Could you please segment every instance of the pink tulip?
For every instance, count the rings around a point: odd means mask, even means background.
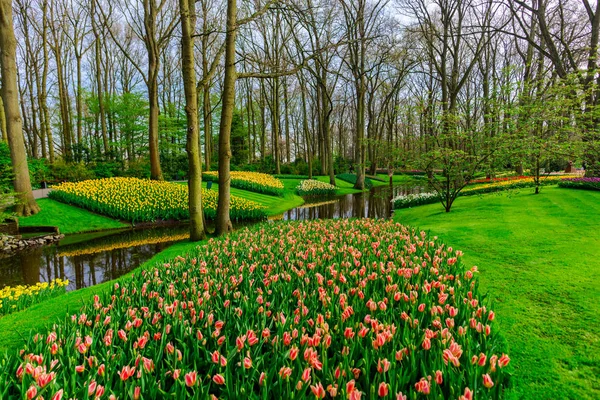
[[[28,400],[30,400],[34,398],[36,396],[37,392],[37,388],[33,385],[31,385],[27,391],[26,394]]]
[[[141,396],[141,388],[140,386],[136,386],[134,389],[133,399],[135,400],[139,400]]]
[[[59,391],[55,393],[51,400],[61,400],[63,396],[64,391],[65,390],[61,389]]]
[[[259,386],[262,386],[267,376],[265,372],[261,372],[259,379]]]
[[[221,385],[225,384],[225,379],[221,374],[217,374],[213,376],[213,380],[217,385]]]
[[[92,380],[89,385],[88,388],[88,396],[91,397],[96,391],[97,385],[96,381]]]
[[[252,367],[252,360],[250,358],[246,357],[245,357],[243,361],[243,364],[244,368],[249,369]]]
[[[192,371],[185,374],[185,384],[189,387],[194,387],[197,381],[197,373],[196,371]]]

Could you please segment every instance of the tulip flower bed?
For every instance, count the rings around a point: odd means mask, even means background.
[[[54,187],[49,194],[50,198],[61,202],[78,206],[88,210],[114,218],[135,222],[150,222],[160,220],[185,220],[189,218],[188,201],[188,190],[186,186],[167,182],[145,180],[134,178],[109,178],[96,180],[88,180],[75,183],[63,183]],[[257,203],[231,195],[231,218],[238,220],[248,219],[253,220],[263,219],[266,215],[265,209]],[[209,219],[214,219],[216,214],[218,195],[215,191],[203,190],[203,206],[205,214]]]
[[[235,171],[230,171],[231,187],[233,187],[254,192],[279,196],[282,196],[284,191],[284,185],[280,180],[268,174],[255,172]],[[203,179],[209,181],[211,180],[217,182],[218,180],[218,172],[211,172],[203,172]]]
[[[42,334],[32,335],[23,349],[5,358],[0,373],[0,394],[1,398],[43,396],[47,398],[167,398],[276,399],[338,397],[344,399],[391,398],[500,398],[507,381],[508,356],[502,353],[501,340],[494,328],[494,314],[477,289],[476,267],[468,269],[460,262],[461,252],[445,246],[438,239],[389,221],[362,219],[265,224],[241,230],[221,239],[211,239],[191,254],[138,273],[114,285],[112,291],[101,294],[74,315]]]
[[[600,177],[595,177],[597,178],[592,177],[588,178],[581,177],[579,178],[567,178],[560,181],[557,186],[565,188],[581,189],[590,190],[600,190]]]
[[[69,284],[68,280],[57,279],[50,282],[38,283],[34,285],[7,287],[0,289],[0,316],[23,310],[33,305],[61,294],[65,293],[65,287]],[[0,399],[2,397],[0,391]]]
[[[317,180],[312,179],[308,180],[304,180],[300,182],[296,189],[297,194],[301,196],[322,196],[335,195],[337,188],[329,183],[319,181]]]

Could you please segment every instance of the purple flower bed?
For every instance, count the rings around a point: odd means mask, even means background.
[[[590,190],[600,190],[600,177],[582,177],[580,178],[567,178],[560,181],[558,185],[565,188],[583,189]]]

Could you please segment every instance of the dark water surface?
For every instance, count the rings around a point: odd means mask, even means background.
[[[134,269],[175,242],[188,239],[188,226],[183,224],[175,227],[162,227],[128,230],[107,231],[96,233],[69,235],[55,245],[26,250],[9,256],[0,254],[0,287],[46,282],[58,278],[70,280],[67,290],[74,290],[95,285],[121,276]],[[410,186],[378,187],[367,192],[327,198],[314,199],[308,198],[303,206],[291,210],[271,219],[300,220],[343,218],[389,218],[393,214],[391,199],[399,194],[420,193],[424,188],[410,184]]]

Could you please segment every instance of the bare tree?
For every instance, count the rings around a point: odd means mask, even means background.
[[[188,155],[189,176],[188,180],[190,227],[190,241],[199,241],[206,238],[202,205],[202,168],[199,145],[198,101],[196,87],[196,76],[194,56],[194,33],[196,22],[195,0],[179,0],[182,37],[181,43],[182,49],[182,69],[184,81],[185,101],[185,109],[187,121],[187,137],[186,148]]]
[[[22,119],[19,107],[17,76],[16,55],[17,42],[14,31],[12,5],[12,0],[0,0],[0,68],[2,79],[1,96],[4,101],[4,110],[6,117],[6,132],[10,149],[11,159],[14,175],[14,188],[19,200],[15,208],[16,214],[25,216],[36,214],[40,210],[33,196],[28,167],[22,127]]]

